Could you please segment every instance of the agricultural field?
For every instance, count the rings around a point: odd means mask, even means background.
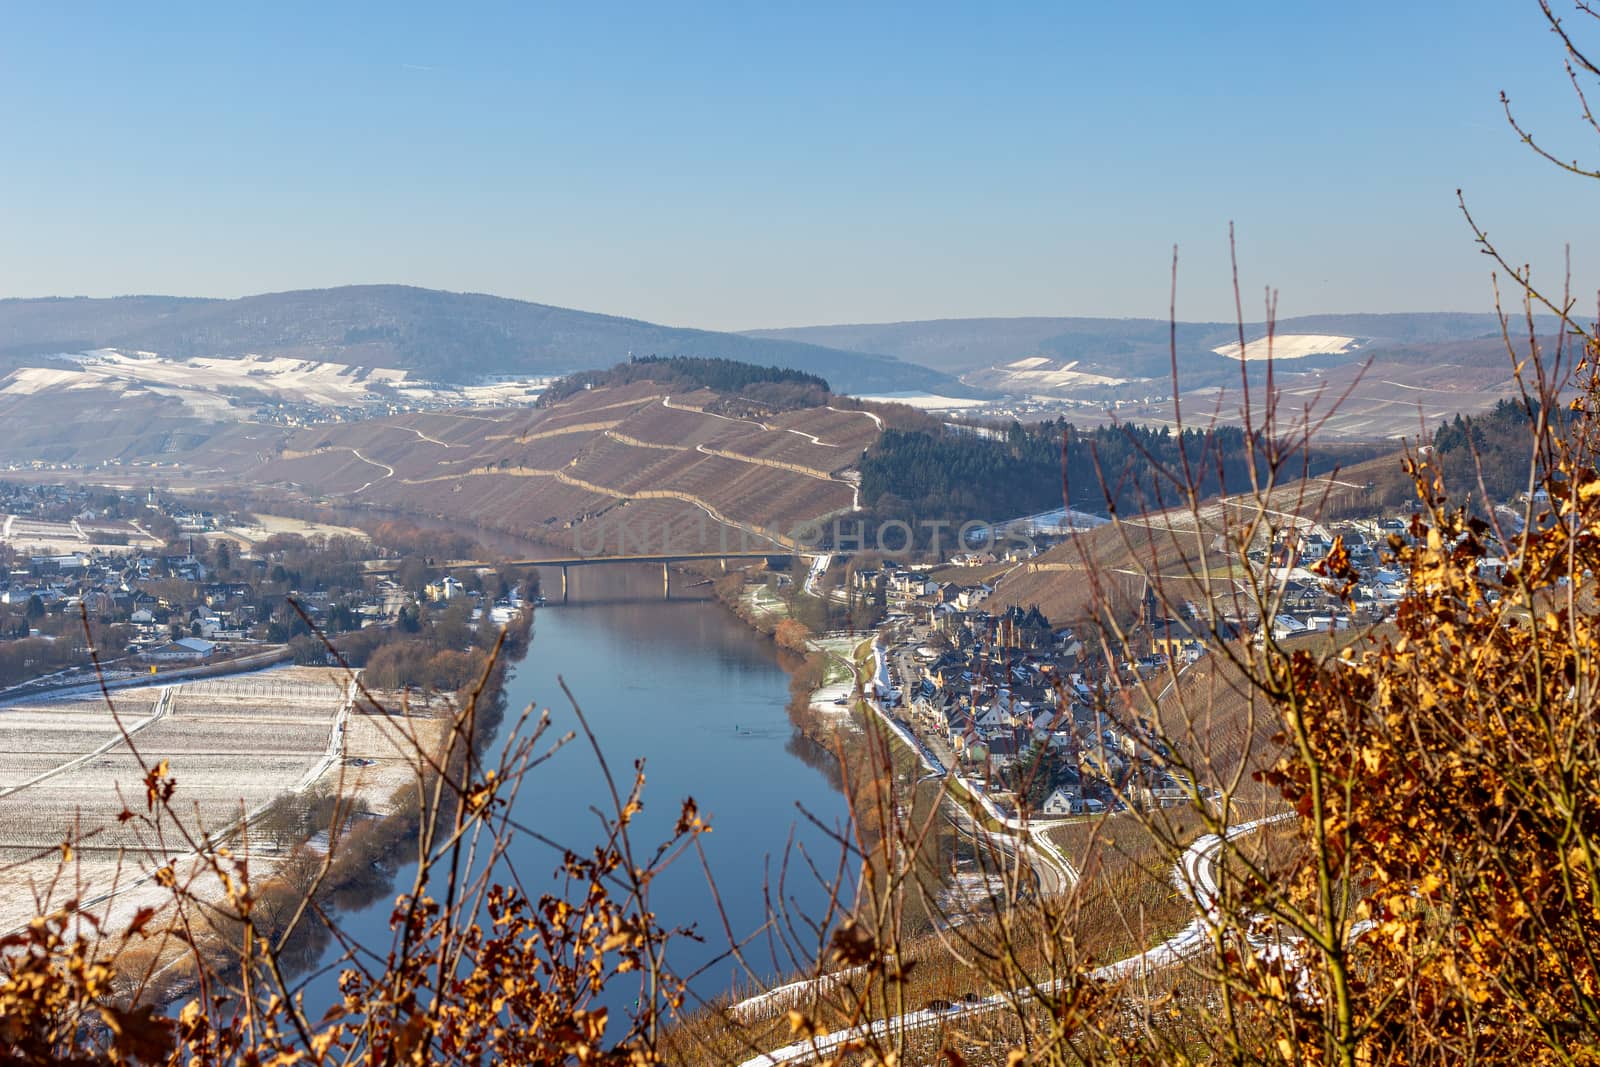
[[[341,536],[367,540],[367,534],[356,528],[295,518],[257,513],[253,525],[230,527],[226,532],[235,539],[247,544],[253,544],[279,534],[292,534],[306,537],[317,536],[328,537]]]
[[[248,851],[257,875],[300,842],[256,821],[282,797],[337,792],[352,799],[358,810],[381,815],[392,811],[397,791],[415,780],[417,744],[436,745],[443,733],[446,709],[424,705],[393,715],[360,698],[353,677],[335,669],[290,667],[185,683],[118,690],[110,702],[82,699],[46,699],[0,706],[0,933],[75,898],[121,914],[141,904],[160,905],[164,892],[150,877],[162,865],[199,869],[198,853],[220,843]],[[164,761],[175,784],[169,818],[152,821],[144,784],[146,772]]]
[[[1360,339],[1346,336],[1317,334],[1281,334],[1275,336],[1258,338],[1245,343],[1242,356],[1245,361],[1294,359],[1317,355],[1342,354],[1350,353],[1361,347]],[[1217,354],[1236,359],[1241,358],[1241,347],[1234,342],[1212,348]]]
[[[361,406],[373,401],[375,389],[395,393],[411,401],[472,406],[510,407],[532,403],[549,379],[520,377],[485,385],[457,387],[410,379],[405,370],[278,356],[168,358],[154,353],[101,349],[71,357],[74,367],[21,367],[0,383],[0,394],[29,398],[70,391],[101,390],[120,397],[158,396],[178,401],[191,415],[203,419],[230,419],[247,410],[262,397],[332,408]]]
[[[66,522],[43,520],[25,516],[0,514],[0,543],[8,543],[22,550],[39,549],[52,553],[65,553],[94,548],[159,547],[156,541],[128,522],[112,520]]]
[[[1112,376],[1092,371],[1082,366],[1079,360],[1062,360],[1036,356],[1013,361],[986,369],[972,372],[966,376],[969,382],[1012,394],[1025,396],[1080,392],[1128,384],[1139,379]]]
[[[31,396],[45,391],[107,387],[120,392],[152,392],[177,398],[199,416],[231,411],[230,394],[245,391],[334,406],[357,403],[375,384],[395,385],[405,380],[404,372],[299,359],[264,357],[238,359],[198,357],[181,361],[141,352],[126,353],[108,348],[78,357],[76,369],[23,368],[14,373],[4,387],[4,392]]]

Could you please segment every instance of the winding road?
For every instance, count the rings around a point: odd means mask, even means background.
[[[428,435],[416,428],[409,426],[400,426],[396,428],[408,431],[416,435],[421,440],[441,446],[445,448],[466,447],[465,445],[461,445],[449,443]]]
[[[382,468],[386,471],[384,478],[392,478],[395,474],[395,469],[391,466],[368,458],[362,455],[358,449],[351,447],[347,449],[359,460],[365,463]],[[368,481],[352,492],[351,496],[358,495],[370,486],[374,482]]]
[[[1173,882],[1196,906],[1197,918],[1169,939],[1145,951],[1089,971],[1088,977],[1096,981],[1112,981],[1143,974],[1172,965],[1198,954],[1210,947],[1216,894],[1215,859],[1225,839],[1223,835],[1206,834],[1193,841],[1180,856],[1172,874]],[[956,1019],[1011,1008],[1019,999],[1037,996],[1034,989],[1014,989],[940,1010],[929,1008],[819,1036],[750,1058],[739,1067],[775,1067],[824,1059],[845,1045],[897,1033],[939,1026]],[[1225,836],[1230,841],[1267,825],[1293,816],[1286,814],[1245,822],[1229,828]],[[1038,991],[1047,995],[1059,989],[1059,981],[1043,985]]]
[[[872,420],[880,431],[885,430],[885,425],[881,417],[872,412],[860,409],[841,409],[828,405],[827,410],[841,413],[862,415]]]

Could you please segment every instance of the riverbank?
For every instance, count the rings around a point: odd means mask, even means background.
[[[243,928],[228,884],[229,858],[214,846],[229,845],[248,866],[231,875],[247,877],[253,937],[275,943],[280,968],[290,977],[323,965],[336,937],[323,920],[371,908],[397,891],[396,875],[413,861],[423,818],[423,798],[430,796],[437,766],[459,774],[470,752],[479,757],[493,744],[505,716],[507,671],[528,652],[534,618],[531,601],[506,625],[498,654],[479,679],[453,694],[418,695],[370,690],[360,681],[360,670],[345,673],[352,698],[329,746],[335,757],[313,778],[287,793],[175,869],[194,868],[175,884],[141,877],[108,899],[107,936],[114,936],[139,914],[154,907],[146,932],[158,932],[163,925],[182,927],[187,945],[156,936],[122,948],[113,963],[120,985],[144,1001],[168,1005],[194,994],[202,975],[235,975]],[[172,770],[182,789],[184,770],[180,756]],[[461,729],[471,730],[470,746],[459,742]],[[126,891],[143,887],[138,899]]]
[[[894,936],[919,935],[966,922],[992,910],[996,898],[983,868],[987,834],[973,822],[939,767],[926,765],[926,752],[877,704],[876,632],[842,631],[811,634],[792,617],[787,600],[765,583],[746,583],[742,574],[718,582],[718,600],[738,617],[785,648],[804,642],[807,655],[791,675],[790,719],[800,732],[831,754],[838,768],[838,784],[852,812],[854,834],[867,863],[879,869],[871,878],[881,881],[890,866],[917,888],[905,893],[893,916]],[[872,902],[859,900],[844,910],[868,928],[880,928],[890,921],[886,915],[872,913]],[[821,571],[813,565],[803,587],[813,587]],[[812,595],[790,584],[791,596]]]

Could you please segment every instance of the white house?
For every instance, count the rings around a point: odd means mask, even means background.
[[[1081,794],[1074,790],[1070,791],[1063,787],[1058,787],[1047,796],[1041,808],[1042,815],[1063,816],[1074,814],[1077,808],[1082,802]]]
[[[992,592],[992,588],[985,584],[979,584],[974,586],[962,588],[955,603],[963,610],[969,610],[988,597]]]
[[[1308,628],[1304,623],[1292,616],[1279,614],[1273,621],[1272,632],[1274,639],[1279,641],[1305,633]]]
[[[144,653],[147,659],[163,662],[186,662],[203,660],[213,652],[216,646],[214,642],[194,637],[185,637]]]
[[[1061,816],[1104,813],[1106,809],[1104,802],[1093,798],[1083,798],[1078,790],[1065,787],[1057,787],[1046,799],[1041,809],[1044,815]]]

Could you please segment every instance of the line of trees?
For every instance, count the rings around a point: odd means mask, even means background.
[[[541,404],[548,406],[590,388],[630,384],[641,380],[685,387],[704,387],[720,393],[742,395],[771,405],[792,408],[818,405],[825,402],[831,393],[829,383],[820,376],[788,368],[752,364],[721,358],[652,355],[633,359],[606,370],[586,371],[571,375],[552,383],[541,397]]]

